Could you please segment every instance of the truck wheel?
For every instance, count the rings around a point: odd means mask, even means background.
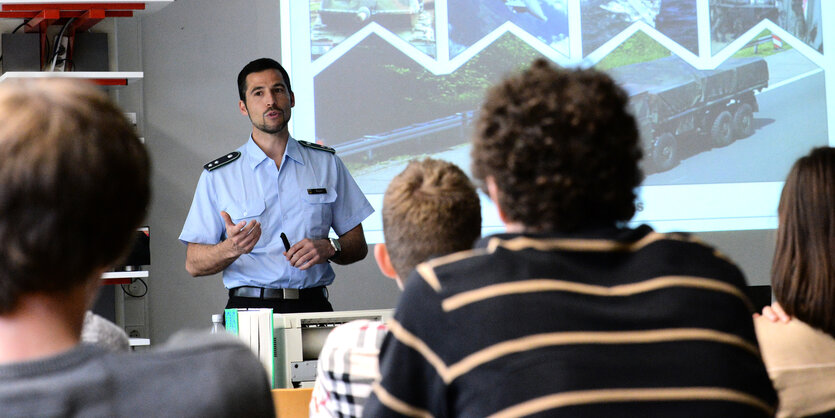
[[[711,131],[713,142],[716,147],[723,147],[729,145],[733,140],[732,117],[729,111],[722,111],[716,118],[713,123]]]
[[[659,172],[670,170],[678,164],[677,141],[675,137],[670,133],[665,133],[655,139],[651,153],[651,158],[655,169]]]
[[[734,135],[740,138],[744,138],[753,134],[753,112],[750,104],[744,103],[738,107],[733,116],[733,121]]]

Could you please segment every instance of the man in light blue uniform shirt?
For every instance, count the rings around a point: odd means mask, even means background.
[[[363,259],[368,252],[361,222],[374,211],[343,163],[330,148],[292,139],[287,126],[295,102],[288,75],[278,62],[262,57],[246,65],[238,75],[239,105],[242,114],[249,117],[253,127],[249,140],[238,149],[206,164],[199,180],[190,210],[179,239],[187,245],[186,270],[195,277],[223,272],[224,285],[230,290],[226,308],[265,307],[282,313],[297,312],[332,311],[325,287],[334,281],[334,273],[329,263],[348,264]],[[331,227],[339,239],[328,239]]]

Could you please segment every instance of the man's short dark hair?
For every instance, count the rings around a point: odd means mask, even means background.
[[[239,72],[237,80],[239,95],[240,100],[245,101],[247,85],[246,84],[246,79],[249,74],[263,71],[271,69],[278,70],[281,74],[284,80],[288,93],[292,94],[290,79],[288,74],[281,64],[274,60],[269,58],[260,58],[250,62]]]
[[[400,278],[405,280],[416,265],[432,257],[470,249],[480,235],[481,223],[480,201],[475,188],[466,175],[458,166],[445,161],[427,158],[423,160],[410,162],[406,168],[391,181],[384,195],[382,214],[384,235],[391,263]]]
[[[641,157],[635,120],[627,110],[627,95],[607,74],[594,70],[558,69],[543,59],[537,59],[527,71],[506,79],[489,90],[478,118],[472,147],[472,171],[475,178],[483,183],[487,177],[493,178],[498,186],[498,204],[510,221],[522,223],[528,230],[539,232],[569,232],[588,227],[607,226],[631,219],[635,211],[635,190],[642,178],[638,163]]]
[[[0,315],[14,311],[22,295],[35,293],[60,294],[100,278],[92,276],[121,257],[145,214],[150,195],[148,154],[121,110],[97,86],[75,80],[48,79],[4,81],[0,86],[0,255]]]

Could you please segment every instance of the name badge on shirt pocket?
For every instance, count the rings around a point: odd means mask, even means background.
[[[305,225],[308,236],[318,238],[322,238],[326,237],[333,221],[332,204],[336,201],[337,197],[336,189],[331,187],[314,189],[319,189],[326,190],[326,193],[316,194],[304,194],[303,197],[304,204],[303,209],[305,220]]]
[[[323,194],[327,194],[327,189],[325,188],[310,188],[306,190],[309,195]]]

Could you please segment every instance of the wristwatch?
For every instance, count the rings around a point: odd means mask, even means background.
[[[341,253],[341,245],[338,239],[330,238],[329,237],[329,241],[332,247],[334,248],[335,252],[331,259],[338,257]]]

